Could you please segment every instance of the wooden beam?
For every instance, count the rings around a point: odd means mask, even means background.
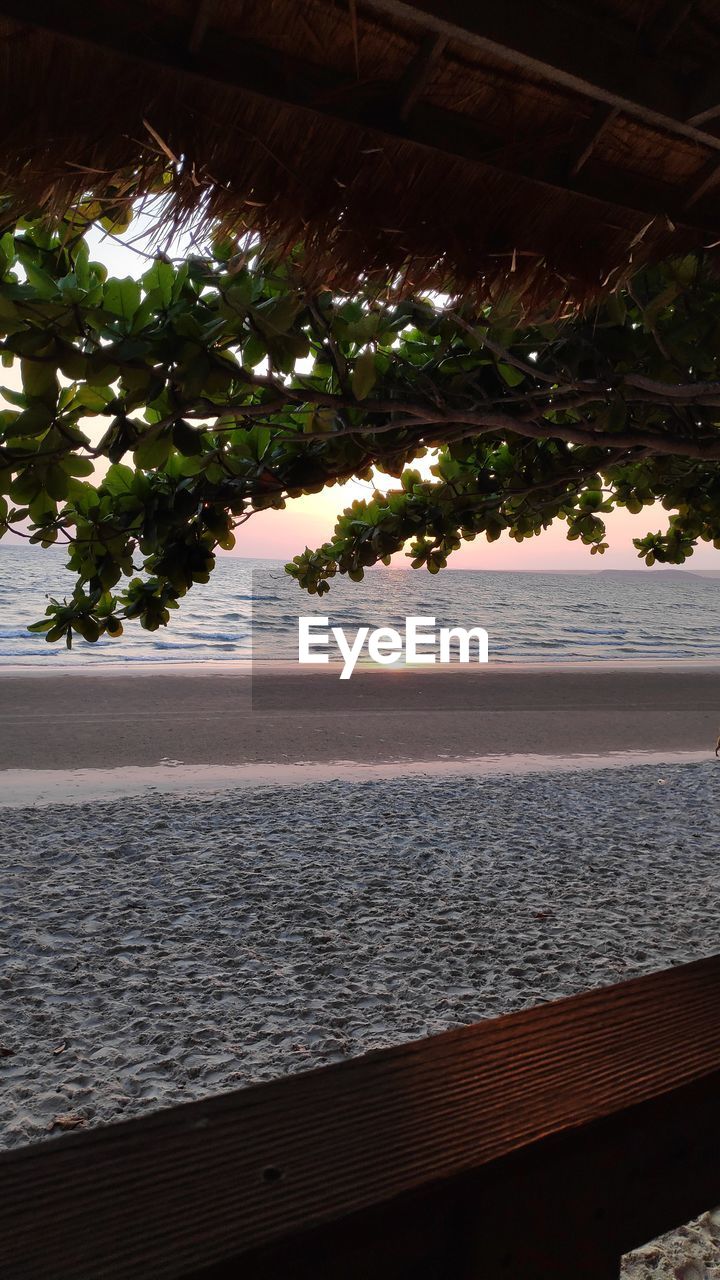
[[[589,6],[558,0],[541,6],[534,0],[503,0],[503,4],[475,4],[468,0],[363,0],[365,7],[405,22],[411,22],[497,58],[530,74],[616,109],[661,131],[720,150],[720,139],[690,123],[690,90],[672,62],[648,55],[638,42],[633,28],[613,20],[605,11],[597,17]]]
[[[191,53],[197,53],[200,49],[208,27],[212,12],[215,7],[216,0],[199,0],[196,9],[188,42],[188,48]]]
[[[685,0],[681,4],[680,0],[664,0],[659,9],[652,17],[647,26],[642,30],[643,42],[651,51],[662,53],[669,45],[679,29],[687,21],[697,4],[697,0]]]
[[[684,207],[689,212],[697,202],[701,200],[708,191],[715,186],[720,178],[720,165],[717,160],[713,158],[704,168],[687,198]]]
[[[590,99],[610,106],[667,134],[683,137],[710,149],[720,151],[720,137],[699,127],[703,120],[715,115],[720,108],[714,105],[693,116],[690,92],[672,64],[647,55],[641,47],[633,47],[634,30],[565,0],[541,6],[534,0],[503,0],[502,5],[476,5],[467,0],[362,0],[363,6],[413,24],[448,41],[453,40]],[[167,65],[167,54],[182,53],[184,45],[171,38],[175,20],[163,11],[149,10],[135,0],[111,10],[98,0],[89,11],[57,5],[56,0],[38,0],[30,7],[25,0],[0,0],[0,13],[31,25],[138,55],[141,51],[127,46],[122,26],[154,29],[157,61]]]
[[[683,208],[684,199],[659,182],[618,170],[598,176],[580,170],[575,176],[542,168],[542,138],[528,141],[519,160],[517,146],[508,149],[506,137],[490,133],[470,119],[417,101],[407,120],[400,120],[397,111],[397,82],[360,86],[327,67],[312,65],[252,42],[230,40],[224,33],[209,29],[197,56],[187,52],[187,29],[164,13],[161,20],[144,5],[126,0],[121,9],[107,0],[96,0],[90,14],[46,0],[35,0],[30,10],[24,0],[0,0],[0,12],[34,27],[54,31],[69,40],[117,52],[152,66],[160,66],[207,83],[229,85],[242,93],[325,116],[483,166],[488,173],[516,175],[533,184],[539,194],[562,191],[621,208],[640,219],[668,219],[677,227],[705,237],[717,238],[718,221],[707,214],[689,216]],[[399,0],[365,0],[373,5],[395,7]],[[720,152],[720,138],[708,137],[711,150]],[[443,36],[449,35],[448,23],[443,23]]]
[[[416,56],[408,66],[399,86],[399,119],[406,120],[427,86],[433,71],[446,47],[448,41],[442,36],[430,35],[423,40]]]
[[[716,1072],[699,1086],[678,1090],[671,1102],[654,1101],[601,1120],[585,1129],[542,1140],[530,1150],[507,1158],[463,1178],[450,1179],[341,1220],[259,1249],[222,1264],[191,1273],[183,1280],[234,1280],[238,1273],[248,1280],[365,1280],[436,1280],[459,1277],[465,1280],[619,1280],[621,1255],[698,1216],[699,1206],[716,1203],[719,1181],[709,1170],[717,1156],[712,1144],[720,1131],[720,1076]]]
[[[707,125],[713,126],[720,113],[720,78],[714,70],[701,80],[690,101],[688,117],[689,124],[704,130]]]
[[[0,1237],[3,1241],[3,1280],[67,1280],[100,1275],[109,1280],[245,1277],[249,1280],[366,1280],[430,1280],[439,1276],[523,1276],[523,1280],[616,1280],[619,1255],[720,1201],[720,956],[715,957],[330,1067],[173,1108],[127,1122],[27,1146],[0,1156]]]
[[[401,136],[417,143],[482,165],[490,173],[513,174],[530,182],[537,192],[564,192],[609,205],[646,218],[668,219],[679,229],[699,232],[717,238],[720,221],[718,212],[686,209],[683,191],[670,189],[660,178],[641,178],[632,172],[604,167],[602,172],[585,170],[585,163],[610,119],[592,125],[573,161],[569,164],[565,155],[558,156],[558,162],[548,159],[542,136],[538,137],[536,146],[530,138],[523,148],[508,148],[507,140],[498,134],[491,134],[467,118],[442,111],[420,101]],[[373,116],[368,115],[368,124],[372,124]]]
[[[619,113],[618,109],[600,103],[594,112],[583,137],[574,160],[569,167],[569,178],[575,178],[587,162],[603,134]]]
[[[720,113],[720,102],[712,101],[710,106],[706,106],[700,110],[696,111],[696,114],[688,116],[688,123],[695,125],[699,128],[706,124],[711,124],[712,120],[716,120]]]

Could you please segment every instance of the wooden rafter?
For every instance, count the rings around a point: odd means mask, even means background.
[[[648,53],[641,46],[632,30],[603,15],[601,22],[586,5],[558,2],[540,5],[534,0],[503,0],[502,4],[475,4],[468,0],[364,0],[365,7],[406,22],[410,21],[497,58],[529,74],[606,105],[669,134],[686,138],[720,151],[720,140],[691,122],[691,92],[673,64]]]
[[[691,100],[690,109],[688,120],[694,127],[703,128],[708,125],[712,126],[720,114],[720,77],[714,72],[697,88]]]
[[[590,120],[574,159],[569,168],[569,174],[571,178],[576,177],[590,158],[602,136],[606,130],[619,113],[618,108],[608,106],[604,104],[598,104]]]
[[[189,52],[197,53],[202,44],[217,0],[199,0],[195,13],[188,43]]]
[[[187,52],[187,28],[169,15],[152,25],[145,5],[128,0],[120,7],[98,2],[90,16],[73,7],[58,6],[53,0],[35,0],[30,11],[23,0],[0,0],[0,12],[36,27],[57,32],[74,41],[93,45],[216,84],[235,86],[245,94],[340,120],[483,166],[490,173],[519,176],[535,186],[539,193],[565,192],[620,208],[646,219],[669,219],[676,227],[717,238],[717,220],[697,214],[696,203],[686,208],[684,199],[658,181],[618,170],[595,177],[583,160],[594,139],[584,142],[570,169],[543,164],[543,139],[529,137],[508,149],[507,138],[468,118],[425,103],[411,85],[405,90],[415,105],[406,120],[398,114],[398,82],[376,83],[365,89],[332,68],[310,64],[257,43],[233,39],[209,27],[197,55]],[[408,5],[396,0],[364,0],[379,8],[420,11],[468,9],[456,3]],[[444,20],[432,28],[443,40],[459,33]],[[695,133],[714,152],[720,152],[720,138]],[[473,44],[475,34],[465,31],[464,36]],[[596,139],[604,122],[593,126]],[[418,61],[413,74],[420,81]],[[422,61],[428,62],[428,45]]]
[[[706,194],[709,190],[715,186],[720,178],[720,164],[713,158],[705,167],[688,196],[685,203],[684,209],[689,212]]]
[[[406,120],[427,86],[433,71],[447,45],[447,41],[444,36],[432,34],[424,38],[415,57],[410,63],[400,84],[399,93],[399,116],[401,120]]]
[[[659,9],[643,32],[645,44],[656,53],[662,53],[670,44],[678,31],[690,16],[697,4],[697,0],[664,0]]]

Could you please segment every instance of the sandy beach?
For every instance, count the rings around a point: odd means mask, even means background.
[[[57,1115],[76,1111],[90,1124],[398,1043],[716,951],[720,773],[713,763],[497,778],[394,779],[293,789],[265,786],[198,799],[143,796],[105,804],[3,810],[0,939],[6,1102],[2,1144],[44,1137]]]
[[[164,759],[188,765],[437,759],[512,754],[563,755],[634,751],[713,751],[720,724],[720,670],[716,667],[673,664],[461,668],[427,671],[358,671],[349,682],[340,682],[337,671],[258,666],[252,671],[219,664],[217,672],[203,665],[182,671],[158,665],[150,670],[0,673],[0,769],[75,769],[157,765]]]
[[[0,989],[3,995],[2,1069],[5,1099],[0,1146],[51,1139],[69,1124],[85,1127],[324,1064],[716,952],[720,767],[714,759],[720,675],[704,667],[619,669],[558,668],[365,675],[343,687],[334,673],[166,671],[0,676],[0,801],[4,802],[0,890]],[[710,1215],[625,1260],[625,1280],[703,1276],[720,1277],[720,1216]],[[26,776],[56,778],[75,803],[25,803],[12,789]],[[95,798],[82,790],[89,776],[124,779],[118,799]],[[180,778],[174,794],[147,789],[166,771]],[[215,765],[224,783],[192,788]],[[493,761],[493,772],[471,769],[468,761]],[[622,753],[649,760],[629,766]]]
[[[331,1062],[716,951],[720,772],[707,764],[490,778],[402,779],[286,790],[272,785],[202,799],[142,797],[112,803],[4,810],[0,932],[4,1109],[2,1146],[47,1139],[69,1123],[87,1126]],[[635,1257],[625,1276],[673,1276],[672,1259],[717,1259],[718,1222],[710,1218]]]

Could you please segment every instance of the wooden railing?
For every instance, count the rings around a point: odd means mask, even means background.
[[[621,1254],[720,1202],[720,956],[319,1070],[166,1110],[143,1118],[22,1148],[0,1156],[0,1274],[3,1280],[152,1280],[241,1276],[250,1280],[571,1280],[617,1280]]]

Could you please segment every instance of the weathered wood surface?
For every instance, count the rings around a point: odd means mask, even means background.
[[[720,1201],[720,956],[334,1066],[156,1113],[145,1118],[34,1145],[0,1156],[0,1251],[2,1280],[75,1280],[242,1276],[257,1278],[451,1278],[616,1277],[619,1254]]]

